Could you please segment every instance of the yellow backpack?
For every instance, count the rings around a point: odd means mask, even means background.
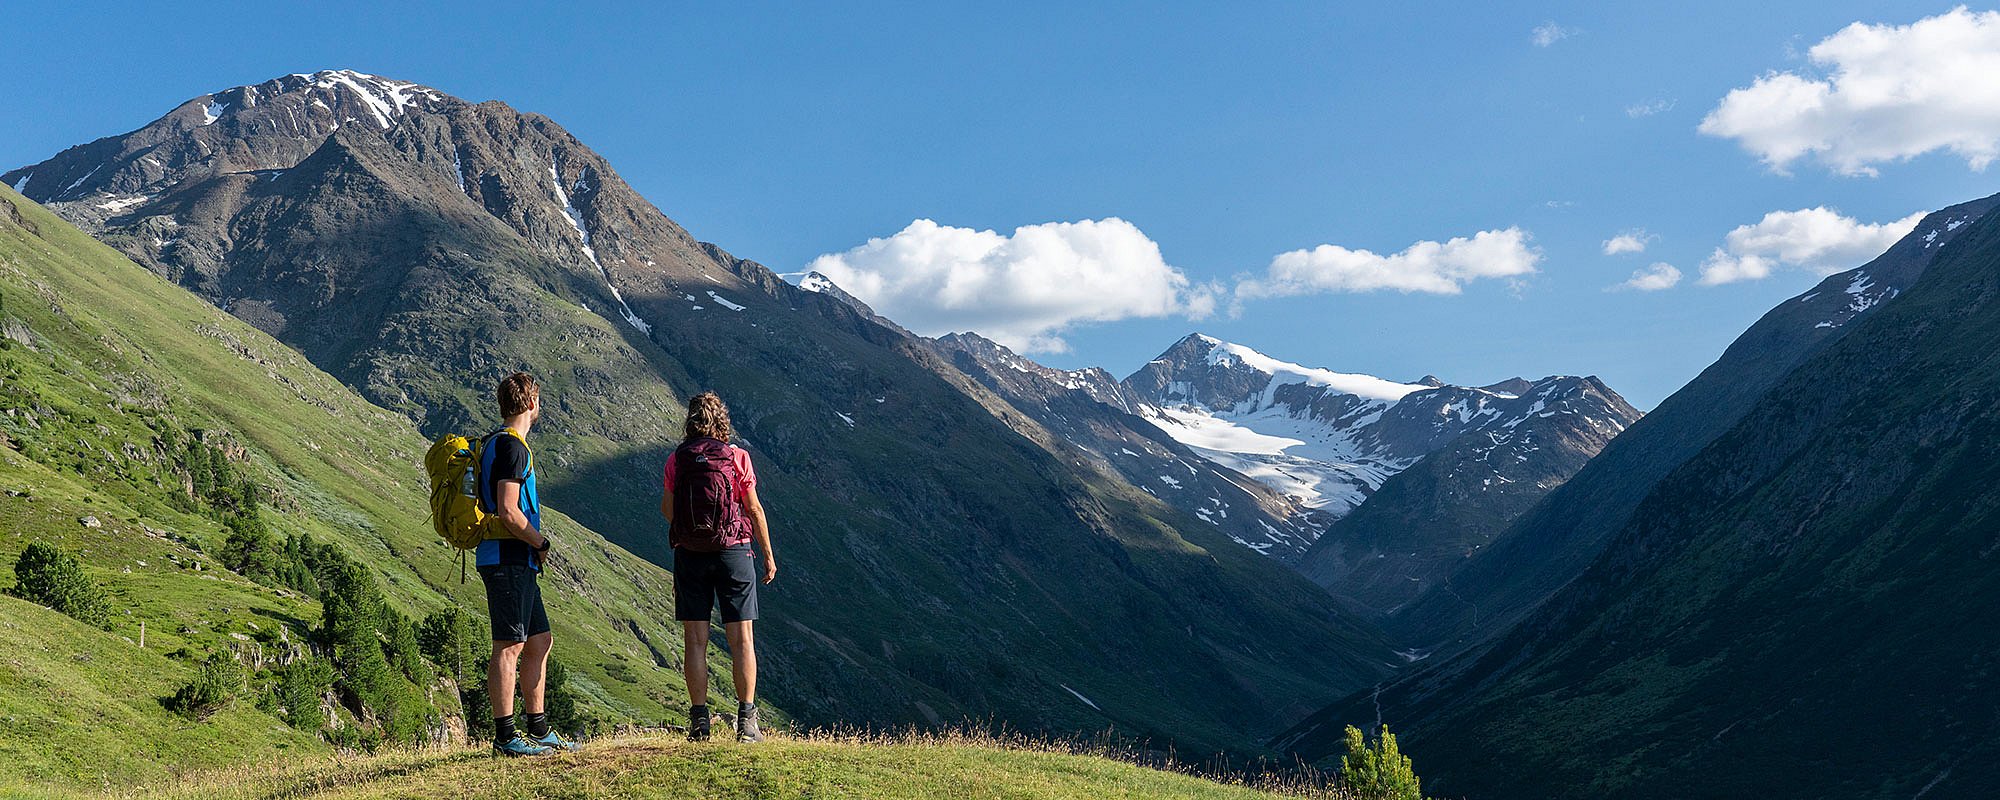
[[[485,539],[508,539],[512,537],[500,523],[498,515],[485,512],[479,503],[480,485],[479,469],[484,440],[474,441],[460,434],[448,433],[438,437],[426,453],[425,465],[431,484],[431,517],[434,528],[442,539],[460,551],[461,581],[465,582],[465,552],[475,548]],[[512,429],[504,429],[501,434],[513,436],[526,447],[525,439]]]
[[[489,517],[480,507],[478,476],[480,443],[456,433],[448,433],[439,437],[427,451],[424,461],[431,485],[431,520],[438,535],[446,542],[460,550],[473,549],[488,537]]]

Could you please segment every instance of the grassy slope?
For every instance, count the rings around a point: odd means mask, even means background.
[[[178,490],[151,451],[156,425],[223,430],[248,450],[242,469],[274,495],[272,527],[333,542],[372,568],[392,603],[415,618],[453,602],[483,616],[483,592],[476,581],[461,586],[455,556],[429,529],[419,460],[425,443],[405,419],[368,404],[281,344],[141,268],[7,189],[0,190],[20,221],[0,205],[0,290],[7,325],[31,331],[0,352],[0,395],[11,412],[0,424],[11,445],[0,454],[0,563],[9,563],[30,540],[46,539],[78,552],[113,598],[116,618],[111,633],[95,631],[15,601],[0,605],[0,649],[22,655],[0,660],[0,780],[114,783],[280,747],[319,751],[323,746],[246,707],[205,726],[181,726],[156,702],[193,674],[187,663],[155,654],[227,646],[289,624],[293,640],[320,615],[317,603],[294,593],[258,586],[213,565],[226,533],[207,517],[176,511],[167,498]],[[572,667],[573,681],[611,714],[651,723],[684,715],[684,688],[676,666],[681,639],[670,621],[671,576],[553,512],[549,523],[565,555],[546,581],[560,656]],[[147,624],[147,650],[129,644]],[[78,523],[94,515],[101,528]]]
[[[141,793],[154,797],[253,798],[277,796],[307,798],[649,798],[961,798],[1268,798],[1274,795],[1100,757],[1006,747],[962,740],[871,742],[843,740],[774,740],[752,747],[729,743],[689,744],[674,737],[634,736],[595,742],[580,754],[544,759],[497,762],[480,750],[433,751],[357,759],[316,759],[197,774],[171,785],[147,786]],[[88,796],[77,792],[25,795],[53,800]]]

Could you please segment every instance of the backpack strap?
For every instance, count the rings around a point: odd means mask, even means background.
[[[527,454],[527,463],[526,472],[532,475],[534,468],[534,456],[532,448],[526,441],[523,435],[511,427],[504,427],[481,438],[477,452],[476,469],[478,484],[478,500],[481,510],[491,514],[498,514],[498,497],[492,493],[491,482],[487,480],[486,472],[494,453],[491,447],[492,441],[502,435],[512,436],[519,443]],[[489,532],[487,539],[504,539],[512,537],[493,535]]]

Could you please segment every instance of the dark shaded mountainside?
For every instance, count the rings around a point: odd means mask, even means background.
[[[1469,429],[1385,481],[1367,500],[1324,532],[1302,559],[1300,571],[1370,617],[1392,616],[1428,593],[1439,591],[1451,574],[1483,559],[1511,532],[1510,523],[1568,480],[1641,414],[1595,377],[1556,376],[1531,383],[1523,380],[1513,398],[1481,398],[1472,405]]]
[[[929,344],[691,237],[623,183],[606,162],[546,118],[359,73],[334,71],[287,77],[194,99],[140,130],[73,148],[3,179],[152,269],[278,337],[369,399],[415,418],[426,434],[488,426],[487,395],[496,376],[519,366],[543,375],[550,413],[536,432],[548,502],[655,562],[667,558],[656,510],[658,468],[679,430],[681,397],[712,387],[732,402],[739,434],[756,459],[784,570],[767,595],[762,654],[768,695],[808,723],[933,724],[972,716],[1061,733],[1112,728],[1197,750],[1227,750],[1386,674],[1395,658],[1382,637],[1320,601],[1313,585],[1080,456],[1050,458],[1072,446],[940,358]]]
[[[1930,214],[1908,238],[1868,265],[1834,277],[1767,314],[1718,364],[1617,442],[1543,506],[1553,505],[1622,446],[1658,446],[1641,435],[1643,425],[1685,422],[1685,404],[1699,397],[1731,419],[1639,493],[1586,570],[1509,631],[1470,652],[1337,704],[1280,738],[1279,745],[1317,759],[1335,751],[1340,724],[1383,721],[1405,734],[1405,750],[1425,766],[1427,789],[1475,797],[1988,797],[2000,794],[1999,633],[1989,618],[2000,588],[1994,533],[2000,526],[2000,327],[2000,221],[1989,198]],[[1751,347],[1763,350],[1773,373],[1748,400],[1721,392],[1712,383],[1742,367]]]
[[[1736,339],[1717,361],[1612,441],[1569,480],[1521,515],[1486,553],[1449,577],[1446,590],[1428,593],[1383,623],[1397,638],[1444,654],[1463,649],[1505,630],[1587,567],[1631,518],[1635,508],[1658,481],[1731,427],[1795,366],[1848,333],[1854,321],[1907,289],[1965,225],[2000,204],[2000,198],[1990,197],[1949,207],[1927,216],[1910,235],[1864,266],[1828,277],[1812,289],[1772,309]]]

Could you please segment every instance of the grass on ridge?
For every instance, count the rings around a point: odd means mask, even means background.
[[[25,793],[18,797],[72,800],[89,797],[206,798],[635,798],[950,798],[954,800],[993,798],[1264,798],[1284,796],[1342,799],[1347,795],[1299,784],[1258,787],[1222,783],[1071,750],[1063,745],[958,734],[885,737],[825,736],[774,739],[754,746],[722,741],[694,745],[668,734],[633,734],[589,742],[581,753],[556,757],[495,760],[484,747],[398,752],[383,755],[317,757],[185,775],[165,785],[133,787],[114,794]]]

